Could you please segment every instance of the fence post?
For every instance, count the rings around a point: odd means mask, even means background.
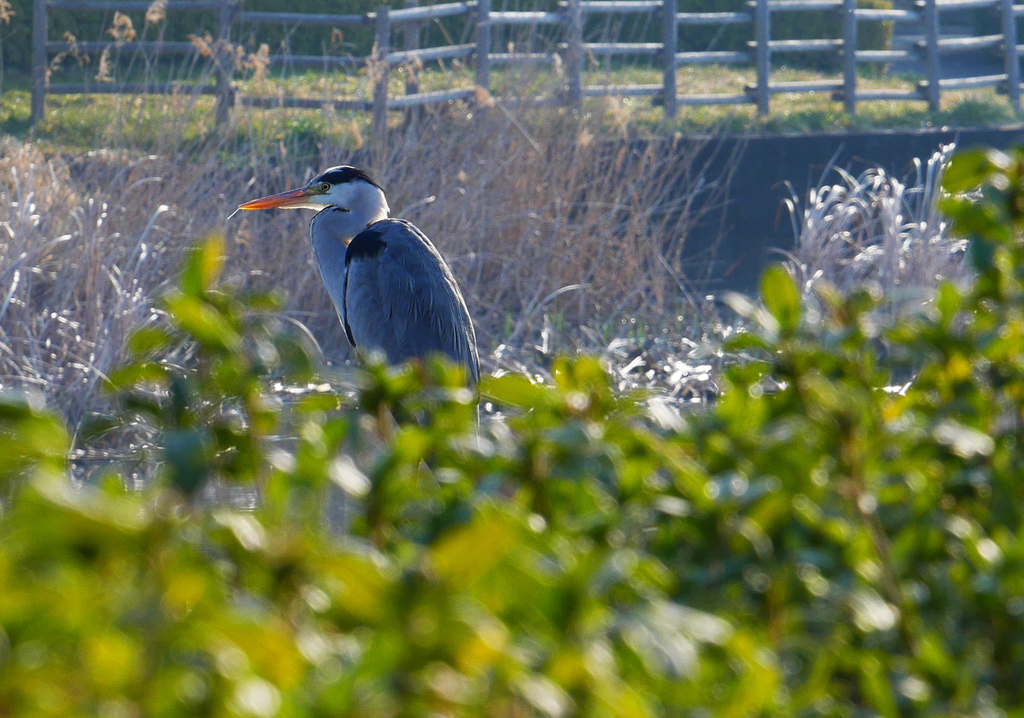
[[[1004,60],[1007,79],[1008,98],[1015,113],[1020,113],[1021,107],[1020,73],[1019,56],[1017,50],[1017,33],[1016,20],[1013,0],[1001,0],[1002,19],[1004,42]]]
[[[925,27],[927,90],[927,99],[930,111],[938,111],[940,107],[940,79],[941,75],[939,45],[939,13],[936,0],[924,0],[923,6]]]
[[[32,69],[31,126],[35,126],[45,118],[45,97],[47,86],[47,64],[46,44],[48,36],[48,5],[47,0],[34,0],[33,11]]]
[[[383,152],[386,146],[387,134],[387,115],[389,64],[390,23],[387,5],[380,5],[376,10],[374,56],[374,71],[376,75],[374,82],[373,107],[373,132],[379,159],[383,157]]]
[[[857,67],[856,54],[858,38],[858,29],[856,13],[857,0],[844,0],[843,9],[843,46],[844,96],[844,104],[846,112],[852,116],[856,114],[856,103]]]
[[[420,30],[421,26],[419,21],[412,21],[403,23],[403,42],[405,51],[411,52],[419,49],[420,43]],[[406,94],[417,94],[420,89],[418,77],[411,67],[413,63],[409,63],[406,74],[405,89]],[[419,6],[418,0],[404,0],[404,8],[414,8]]]
[[[490,90],[490,60],[489,56],[491,44],[490,0],[478,0],[477,10],[478,14],[476,30],[476,85],[488,91]]]
[[[232,85],[232,76],[234,68],[234,57],[229,46],[230,40],[230,29],[234,7],[233,0],[218,0],[216,23],[217,40],[214,60],[215,66],[215,78],[216,106],[215,121],[217,125],[226,124],[229,120],[231,108],[234,104],[234,89]]]
[[[770,70],[771,56],[769,43],[771,37],[770,14],[768,0],[756,0],[755,17],[756,68],[757,74],[756,98],[758,114],[763,116],[768,114],[770,110]]]
[[[663,0],[663,16],[662,20],[663,28],[663,60],[664,66],[663,73],[664,115],[666,119],[675,119],[677,114],[677,69],[676,60],[678,29],[677,24],[677,0]]]
[[[568,9],[568,32],[565,71],[567,72],[568,86],[567,100],[569,105],[578,111],[582,111],[582,99],[581,68],[583,61],[583,16],[581,0],[569,0]]]

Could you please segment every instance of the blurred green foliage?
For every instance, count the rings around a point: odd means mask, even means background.
[[[475,399],[444,364],[367,368],[351,386],[320,386],[306,348],[274,320],[272,297],[240,296],[219,278],[223,249],[215,239],[194,251],[175,290],[164,300],[167,326],[147,326],[131,342],[137,359],[110,378],[124,399],[121,423],[144,422],[158,432],[161,470],[144,491],[128,492],[115,474],[79,486],[66,478],[69,437],[32,397],[4,397],[0,415],[0,715],[507,716],[1020,715],[1024,705],[1024,450],[1020,439],[1024,393],[1024,152],[960,155],[946,174],[944,210],[969,242],[977,279],[968,287],[942,286],[932,306],[918,317],[887,327],[870,288],[846,297],[819,283],[805,293],[781,267],[765,272],[759,303],[734,295],[730,303],[750,323],[730,347],[750,359],[729,369],[721,398],[708,411],[683,415],[658,397],[620,396],[597,359],[557,360],[552,387],[510,374],[483,382],[484,398],[502,407],[505,419],[476,425]],[[248,488],[256,508],[244,510],[211,498],[210,486]]]

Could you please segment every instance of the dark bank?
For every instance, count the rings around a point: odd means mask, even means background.
[[[959,149],[985,145],[1003,150],[1024,141],[1024,125],[997,129],[950,129],[915,131],[883,131],[782,136],[728,136],[720,138],[684,140],[679,149],[680,157],[690,157],[695,150],[708,178],[728,179],[727,192],[713,199],[698,199],[697,208],[703,215],[686,241],[686,275],[701,292],[712,293],[725,290],[750,291],[755,287],[764,268],[782,257],[776,250],[794,247],[793,226],[783,200],[795,194],[803,202],[810,187],[839,180],[835,172],[826,170],[834,165],[856,175],[870,167],[879,166],[899,178],[914,177],[914,158],[928,159],[940,146],[956,141]]]

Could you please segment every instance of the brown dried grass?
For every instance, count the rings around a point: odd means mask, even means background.
[[[256,195],[300,184],[321,168],[343,162],[367,164],[365,155],[353,157],[327,146],[315,166],[251,154],[245,167],[236,154],[226,163],[223,138],[191,152],[143,155],[125,150],[102,150],[78,157],[44,156],[36,147],[9,140],[0,145],[0,386],[34,386],[44,391],[76,427],[95,408],[104,376],[121,361],[127,336],[137,327],[157,319],[156,298],[174,278],[185,249],[210,232],[226,232],[230,249],[228,274],[235,282],[256,289],[280,288],[287,296],[285,315],[307,326],[331,360],[349,357],[344,336],[314,264],[307,237],[308,213],[278,212],[225,220],[237,204]],[[549,329],[554,316],[566,334],[604,342],[623,316],[640,316],[652,323],[675,317],[684,301],[680,252],[695,215],[688,205],[701,173],[672,143],[607,143],[596,141],[575,122],[550,114],[514,113],[495,106],[472,117],[425,116],[417,125],[394,131],[386,152],[372,161],[396,215],[411,219],[430,236],[449,260],[466,294],[485,355],[501,344],[523,344]]]

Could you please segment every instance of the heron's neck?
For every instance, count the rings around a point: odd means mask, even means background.
[[[334,240],[346,245],[358,234],[372,224],[388,217],[388,208],[386,204],[372,208],[362,208],[350,211],[345,211],[335,207],[327,207],[313,217],[311,224],[311,234],[315,243],[318,238]]]
[[[389,207],[382,197],[382,202],[366,210],[361,217],[355,217],[356,220],[363,223],[359,231],[377,222],[388,218],[389,214]]]
[[[339,205],[350,208],[345,214],[343,240],[346,245],[359,233],[372,224],[388,217],[390,209],[383,191],[375,185],[360,182],[349,186],[351,199]]]

